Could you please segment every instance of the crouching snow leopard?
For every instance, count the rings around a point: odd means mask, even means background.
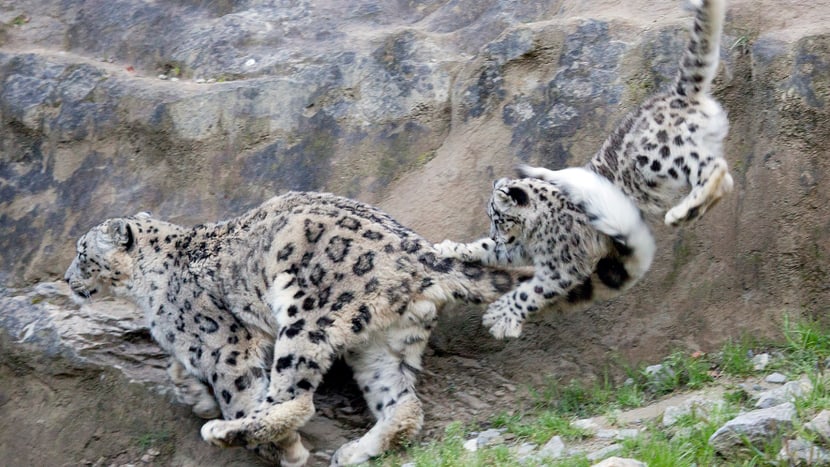
[[[364,436],[341,447],[332,458],[332,465],[359,463],[383,452],[395,442],[410,438],[420,430],[424,416],[413,386],[439,305],[455,298],[476,303],[492,301],[515,286],[520,273],[440,256],[428,242],[384,213],[365,204],[327,194],[292,192],[272,199],[236,219],[188,228],[150,218],[147,214],[106,220],[78,239],[76,256],[64,277],[76,295],[88,298],[105,291],[130,299],[144,311],[153,338],[173,359],[169,372],[181,399],[203,417],[222,415],[223,419],[208,421],[200,431],[205,440],[219,446],[246,445],[275,460],[282,454],[282,465],[302,465],[309,455],[296,431],[315,413],[312,395],[336,356],[344,355],[377,422]]]
[[[495,337],[518,336],[526,316],[559,297],[598,283],[589,277],[594,263],[598,272],[607,271],[610,264],[616,276],[626,278],[623,285],[607,280],[599,282],[617,293],[634,284],[649,268],[654,252],[653,239],[642,219],[641,211],[649,215],[664,215],[665,224],[675,225],[696,219],[732,190],[733,182],[722,154],[722,143],[728,131],[726,114],[708,92],[718,65],[720,39],[725,13],[725,0],[693,0],[696,14],[689,42],[676,79],[670,90],[652,97],[625,118],[586,167],[554,170],[524,166],[518,168],[519,176],[541,179],[552,184],[547,187],[532,179],[497,181],[488,209],[491,220],[491,237],[467,245],[445,242],[435,246],[445,254],[470,260],[479,259],[489,264],[534,262],[536,272],[535,278],[490,305],[483,320]],[[622,262],[607,262],[603,257],[610,247],[603,235],[613,237],[615,249],[621,253]]]

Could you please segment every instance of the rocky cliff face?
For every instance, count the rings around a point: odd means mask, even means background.
[[[0,1],[0,302],[4,353],[37,362],[59,357],[65,366],[116,367],[133,380],[161,383],[160,356],[131,307],[111,301],[79,308],[65,300],[65,289],[55,284],[72,258],[76,237],[104,218],[146,210],[175,222],[190,224],[233,216],[285,190],[324,190],[374,203],[432,240],[469,240],[487,233],[485,206],[493,178],[509,176],[519,160],[555,168],[586,162],[625,112],[673,77],[689,18],[677,2],[547,1],[529,2],[461,0],[396,2],[342,1],[29,1]],[[646,280],[622,298],[580,313],[549,316],[527,325],[524,337],[505,343],[490,339],[478,324],[481,309],[450,307],[444,314],[427,363],[463,381],[471,367],[452,364],[454,354],[473,358],[512,381],[537,382],[539,375],[569,376],[591,374],[615,354],[627,361],[654,360],[673,348],[707,349],[742,333],[771,336],[785,313],[824,315],[830,302],[830,5],[818,1],[731,1],[715,93],[729,113],[732,126],[725,150],[737,183],[735,192],[696,225],[679,229],[657,227],[659,255]],[[0,381],[0,411],[13,387],[27,384],[40,365],[31,362]],[[0,423],[0,438],[9,439],[14,426]]]

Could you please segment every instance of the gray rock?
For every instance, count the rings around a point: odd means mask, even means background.
[[[756,371],[763,371],[769,363],[771,359],[770,355],[767,353],[761,353],[763,354],[758,354],[753,357],[751,361],[753,365],[753,369]]]
[[[557,435],[551,438],[538,452],[538,456],[542,458],[558,459],[564,455],[565,451],[565,445],[561,437]]]
[[[475,438],[466,441],[463,446],[467,450],[473,452],[484,446],[490,446],[502,444],[506,441],[505,440],[503,435],[504,431],[503,429],[488,429],[477,434]]]
[[[764,380],[768,383],[775,384],[783,384],[787,381],[787,377],[781,373],[776,372],[766,376]]]
[[[798,438],[793,440],[784,440],[782,447],[778,455],[779,460],[788,465],[805,465],[809,466],[820,465],[830,465],[830,452],[802,438]]]
[[[791,402],[807,393],[811,391],[813,387],[811,382],[808,379],[804,378],[797,381],[786,382],[783,386],[765,391],[758,395],[758,399],[755,404],[755,408],[767,408],[779,405],[785,402]]]
[[[575,421],[571,423],[571,426],[585,431],[590,434],[594,434],[601,428],[596,420],[592,418],[586,419],[580,419]]]
[[[615,454],[622,450],[623,446],[615,443],[604,447],[600,449],[588,453],[586,457],[589,461],[594,462]]]
[[[823,410],[808,422],[804,424],[804,428],[808,431],[816,435],[821,445],[830,446],[830,411],[826,410]]]
[[[745,440],[762,450],[764,444],[779,436],[793,426],[793,420],[797,415],[793,403],[786,403],[774,407],[755,410],[740,415],[729,421],[717,430],[709,439],[709,444],[713,446],[716,451],[728,459],[735,455],[748,452],[750,448],[746,444]]]

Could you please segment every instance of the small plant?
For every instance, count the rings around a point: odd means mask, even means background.
[[[157,446],[165,443],[171,440],[172,436],[168,431],[159,431],[157,432],[149,432],[142,435],[137,438],[136,443],[141,449],[146,449],[153,446]]]
[[[617,403],[622,408],[633,408],[638,407],[644,404],[646,400],[645,395],[641,387],[632,380],[631,384],[625,384],[618,388],[616,392]]]
[[[787,355],[790,365],[794,367],[797,373],[804,373],[809,372],[824,364],[825,360],[830,356],[830,332],[824,330],[818,322],[811,320],[801,320],[794,323],[785,315],[784,327],[785,346],[783,350]]]
[[[740,342],[736,342],[730,339],[723,346],[719,356],[719,369],[725,374],[735,376],[748,376],[754,372],[754,366],[749,356],[751,350],[748,341],[744,340]]]
[[[742,388],[737,388],[737,389],[725,392],[723,397],[725,401],[729,404],[736,406],[743,406],[750,401],[750,395]]]
[[[17,16],[12,20],[11,24],[15,26],[22,26],[30,22],[30,17],[24,14],[22,14]]]

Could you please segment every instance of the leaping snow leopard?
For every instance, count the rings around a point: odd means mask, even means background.
[[[446,241],[436,246],[444,254],[468,260],[479,260],[487,264],[534,264],[536,273],[533,279],[491,304],[482,320],[495,337],[518,336],[527,315],[593,282],[588,275],[609,247],[596,243],[598,233],[614,239],[617,250],[623,252],[622,268],[615,264],[617,274],[627,278],[616,293],[634,284],[649,268],[654,252],[653,240],[641,213],[649,216],[662,215],[666,224],[677,225],[697,219],[734,188],[723,154],[723,141],[729,131],[726,113],[709,93],[718,65],[720,42],[725,14],[725,0],[693,0],[695,19],[677,77],[669,90],[654,95],[625,117],[586,166],[559,170],[520,166],[518,172],[525,179],[497,181],[488,209],[491,222],[491,238],[467,244]],[[551,204],[552,193],[574,199],[574,207],[581,212],[579,197],[592,196],[606,199],[605,208],[588,213],[596,232],[574,240],[570,227],[574,211],[560,200]],[[543,180],[549,183],[547,190],[538,184]]]

